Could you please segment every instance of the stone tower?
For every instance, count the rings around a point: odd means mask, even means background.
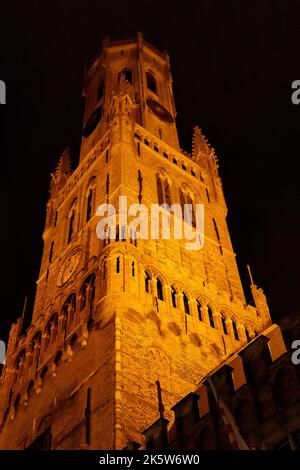
[[[269,312],[263,292],[252,285],[255,307],[246,304],[226,221],[227,210],[223,194],[216,155],[199,129],[194,130],[192,156],[180,150],[175,119],[176,115],[168,55],[155,49],[138,34],[134,40],[111,42],[105,39],[101,54],[86,72],[84,88],[86,103],[79,166],[72,172],[68,150],[64,150],[52,178],[43,237],[44,246],[31,325],[23,336],[21,319],[12,326],[0,388],[0,449],[44,448],[63,449],[123,449],[130,441],[143,445],[142,431],[159,417],[156,382],[160,383],[166,419],[172,419],[171,407],[195,387],[205,375],[270,324]],[[144,204],[147,208],[156,203],[205,204],[204,248],[195,251],[187,250],[182,239],[137,239],[122,226],[117,227],[114,239],[100,240],[95,233],[99,218],[96,212],[98,206],[106,202],[117,207],[121,195],[128,197],[128,204]]]

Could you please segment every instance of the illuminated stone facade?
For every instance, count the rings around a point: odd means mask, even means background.
[[[144,41],[140,33],[134,40],[115,42],[104,41],[102,52],[86,73],[84,88],[86,103],[79,166],[71,172],[68,151],[64,152],[52,177],[44,234],[44,247],[31,325],[23,336],[21,319],[11,329],[6,362],[1,379],[0,449],[44,448],[63,449],[122,449],[130,440],[143,445],[142,431],[158,418],[156,380],[160,381],[164,399],[166,418],[172,419],[171,407],[196,387],[207,373],[271,324],[268,307],[262,290],[252,285],[255,308],[246,303],[226,222],[227,209],[223,194],[216,155],[198,128],[194,129],[192,156],[180,150],[175,119],[176,115],[168,54],[160,52]],[[182,199],[205,205],[205,240],[203,250],[188,251],[183,240],[121,240],[121,226],[117,240],[108,243],[96,237],[96,228],[99,218],[95,212],[99,204],[109,202],[117,207],[120,194],[128,196],[128,204],[141,203],[148,207],[162,197],[165,202],[182,203]]]

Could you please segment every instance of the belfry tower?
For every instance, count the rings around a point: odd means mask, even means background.
[[[226,221],[227,210],[223,194],[216,155],[199,129],[194,130],[192,156],[180,150],[175,120],[176,112],[173,96],[169,57],[145,42],[140,32],[134,40],[111,42],[105,39],[101,54],[86,72],[84,88],[86,102],[79,166],[72,172],[68,150],[64,151],[52,178],[43,238],[44,246],[31,325],[23,336],[21,318],[12,327],[0,387],[0,449],[44,448],[61,449],[123,449],[130,441],[143,445],[142,431],[159,417],[156,382],[160,383],[166,419],[171,419],[170,408],[195,387],[206,374],[271,323],[267,304],[263,292],[252,285],[255,307],[246,304]],[[100,240],[95,233],[99,218],[95,209],[106,201],[117,208],[120,195],[128,197],[128,204],[144,204],[149,210],[152,203],[204,204],[205,224],[203,250],[187,250],[183,240],[137,239],[118,225],[114,240]]]

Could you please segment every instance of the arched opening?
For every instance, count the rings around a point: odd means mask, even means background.
[[[221,318],[222,328],[225,335],[229,335],[228,334],[227,328],[226,321],[225,317],[223,313],[221,313]]]
[[[148,71],[146,74],[146,76],[147,88],[151,91],[156,94],[157,92],[157,83],[155,78],[152,72]]]
[[[70,345],[72,349],[74,348],[77,343],[78,338],[77,334],[73,334],[75,335],[72,335],[70,342]]]
[[[86,216],[86,222],[88,222],[91,218],[92,214],[93,196],[93,191],[92,187],[89,191],[87,199]]]
[[[46,336],[45,343],[45,349],[47,349],[55,340],[57,336],[58,328],[58,316],[55,312],[51,317],[48,322],[45,329]]]
[[[31,341],[29,349],[30,355],[29,367],[33,366],[36,369],[38,366],[40,356],[41,344],[41,340],[42,334],[41,336],[41,331],[37,331],[39,332],[36,332]]]
[[[85,305],[89,305],[89,309],[90,313],[92,313],[94,305],[95,289],[95,273],[91,273],[85,280],[81,288],[81,301],[80,310],[82,310],[87,306]]]
[[[164,300],[163,291],[163,287],[161,282],[160,279],[157,278],[157,284],[156,282],[157,290],[157,296],[159,300]]]
[[[196,301],[197,311],[199,320],[202,321],[203,321],[202,311],[200,302],[197,299]]]
[[[148,272],[145,271],[145,289],[146,293],[150,293],[150,277],[148,273]]]
[[[238,342],[239,340],[238,332],[237,330],[237,326],[235,320],[232,320],[232,325],[233,329],[234,337]]]
[[[59,350],[56,354],[54,361],[54,363],[57,367],[60,363],[62,358],[62,352],[60,351]]]
[[[44,383],[45,378],[48,371],[48,367],[46,365],[42,370],[40,376],[42,383]]]
[[[74,320],[76,311],[76,297],[75,293],[71,294],[70,294],[63,305],[62,309],[64,328],[64,333],[66,337],[68,325],[71,325],[73,320]]]
[[[119,255],[116,259],[116,273],[120,273],[120,266],[121,264],[120,257]]]
[[[74,229],[75,215],[75,211],[72,211],[72,213],[69,219],[68,239],[68,243],[70,243],[72,241],[74,233]]]
[[[172,285],[171,288],[171,299],[173,308],[177,308],[177,303],[176,294],[177,294],[175,289]]]
[[[183,301],[185,314],[189,315],[190,314],[189,303],[187,296],[184,291],[183,294]]]
[[[167,205],[171,206],[171,199],[169,182],[168,182],[167,178],[162,178],[157,172],[156,179],[157,192],[158,204],[160,205],[165,204],[169,204]]]
[[[208,313],[209,323],[211,327],[215,328],[214,319],[212,310],[210,306],[208,306],[207,309]]]

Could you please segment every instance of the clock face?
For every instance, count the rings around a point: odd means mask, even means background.
[[[83,136],[86,137],[90,136],[97,126],[102,116],[102,107],[100,106],[95,109],[95,110],[88,119],[83,131]]]
[[[57,286],[61,286],[67,282],[75,271],[79,263],[81,255],[81,250],[82,249],[78,248],[70,254],[64,262],[61,267],[58,275],[57,282]]]
[[[169,123],[173,123],[174,121],[174,119],[170,113],[159,103],[157,101],[150,98],[149,97],[146,101],[146,102],[149,107],[160,119],[165,121]]]

